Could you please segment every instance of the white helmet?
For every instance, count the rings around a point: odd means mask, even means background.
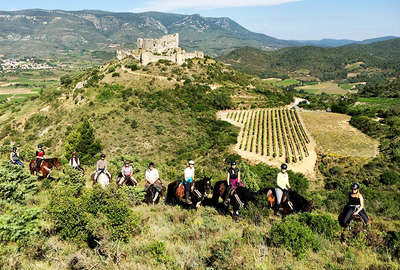
[[[194,161],[192,160],[190,160],[189,163],[189,165],[194,165]]]

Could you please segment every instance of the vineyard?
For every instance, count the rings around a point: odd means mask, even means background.
[[[294,109],[284,109],[280,108],[278,109],[239,110],[233,111],[225,111],[220,114],[220,118],[233,124],[241,127],[236,148],[238,153],[253,157],[257,156],[259,160],[266,161],[284,162],[294,164],[301,163],[310,158],[310,152],[312,148],[310,139],[303,125],[299,115]]]

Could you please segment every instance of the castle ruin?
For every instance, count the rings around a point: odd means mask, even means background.
[[[117,59],[121,60],[129,56],[133,57],[138,60],[139,60],[142,65],[146,65],[153,62],[157,62],[160,60],[168,60],[181,66],[187,59],[198,58],[204,58],[204,53],[201,51],[197,51],[189,53],[179,47],[179,33],[164,36],[159,39],[145,39],[141,38],[137,39],[137,49],[132,51],[122,50],[117,50]]]

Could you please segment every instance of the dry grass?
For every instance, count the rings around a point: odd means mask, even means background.
[[[365,157],[375,157],[378,153],[378,141],[364,134],[349,124],[350,116],[341,114],[321,112],[301,112],[302,118],[308,129],[317,142],[317,144],[324,153],[329,154],[336,154],[344,156]]]
[[[345,94],[349,92],[345,90],[340,87],[339,86],[339,85],[331,81],[328,82],[324,82],[313,85],[308,85],[295,88],[298,89],[303,89],[304,91],[316,94],[320,94],[324,92],[324,93],[331,94]]]

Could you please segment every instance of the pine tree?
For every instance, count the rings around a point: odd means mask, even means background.
[[[87,118],[85,117],[79,125],[69,134],[67,138],[64,146],[65,152],[65,156],[68,160],[71,156],[72,152],[76,152],[82,164],[90,165],[88,163],[92,162],[96,154],[98,154],[102,149],[100,141],[95,139],[94,129]]]

